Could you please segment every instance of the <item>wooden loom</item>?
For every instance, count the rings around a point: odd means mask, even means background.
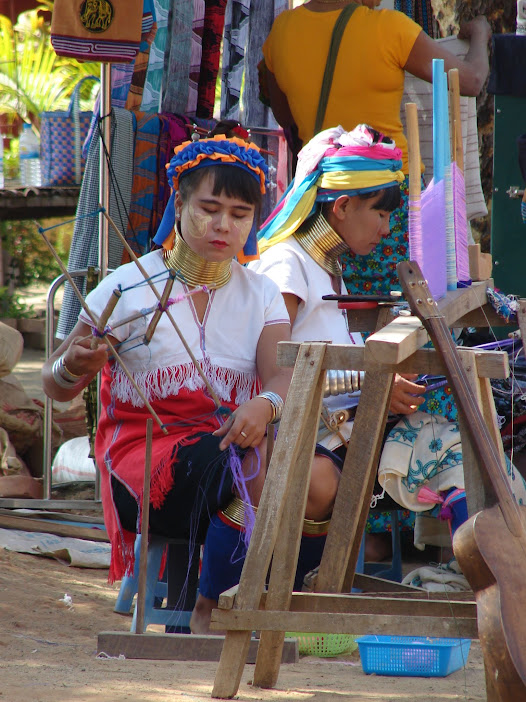
[[[353,331],[378,330],[367,339],[364,348],[316,343],[280,343],[278,353],[279,364],[295,368],[239,585],[222,594],[210,626],[227,632],[212,694],[215,698],[230,698],[237,694],[253,629],[261,632],[253,684],[269,689],[277,683],[285,631],[478,638],[477,608],[473,595],[466,599],[457,593],[442,596],[355,573],[362,536],[371,501],[394,373],[449,373],[438,352],[421,348],[430,340],[418,317],[404,315],[390,321],[386,309],[379,316],[349,320]],[[367,371],[346,455],[327,540],[313,593],[292,593],[326,372],[333,368]],[[458,352],[470,386],[467,392],[480,409],[501,462],[504,458],[489,379],[509,376],[507,354],[460,348]],[[487,302],[486,289],[493,281],[486,279],[467,288],[448,291],[437,305],[448,327],[503,325]],[[476,461],[476,449],[464,417],[460,421],[467,502],[470,516],[495,503],[495,492]],[[513,698],[495,678],[495,670],[485,658],[487,698],[490,702],[512,702]],[[526,331],[526,300],[521,300],[518,316],[521,330]],[[354,584],[370,594],[348,594]],[[454,122],[453,135],[461,132]]]

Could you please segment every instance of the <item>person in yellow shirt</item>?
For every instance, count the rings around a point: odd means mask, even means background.
[[[358,123],[367,123],[380,132],[393,138],[403,153],[403,172],[408,173],[407,142],[403,132],[400,116],[405,71],[431,82],[433,58],[443,58],[445,71],[458,67],[461,94],[474,96],[480,92],[489,71],[487,45],[491,32],[485,17],[478,17],[462,26],[458,37],[470,39],[470,48],[464,60],[458,58],[437,44],[412,20],[401,12],[385,9],[377,10],[380,0],[355,0],[356,7],[345,28],[339,49],[322,129],[338,125],[349,131]],[[265,78],[272,110],[279,124],[285,128],[297,128],[299,138],[304,144],[312,138],[324,71],[333,28],[342,10],[350,4],[351,0],[311,0],[297,8],[285,11],[277,17],[263,46]],[[391,216],[390,237],[365,258],[347,254],[342,257],[344,280],[350,293],[365,292],[385,294],[397,287],[396,264],[408,256],[407,231],[407,207],[408,181],[401,185],[401,206]]]

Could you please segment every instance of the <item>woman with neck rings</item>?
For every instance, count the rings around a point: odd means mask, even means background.
[[[445,71],[458,68],[461,95],[473,96],[479,95],[489,70],[488,46],[491,30],[485,18],[480,16],[462,25],[458,37],[469,40],[470,46],[464,60],[455,56],[429,37],[418,24],[401,12],[389,9],[379,9],[380,0],[353,0],[356,7],[345,27],[339,48],[325,114],[320,130],[339,125],[349,131],[358,123],[366,123],[378,131],[391,137],[402,151],[402,170],[406,176],[401,185],[401,203],[391,214],[390,234],[366,256],[348,252],[341,257],[344,280],[349,293],[369,293],[388,294],[393,289],[399,289],[396,267],[397,263],[408,258],[408,173],[407,142],[403,131],[400,113],[406,71],[428,82],[432,81],[432,62],[434,58],[443,58]],[[283,11],[275,20],[263,47],[262,80],[262,94],[266,93],[275,118],[290,133],[297,132],[299,143],[298,150],[314,136],[315,120],[332,32],[343,10],[354,3],[349,0],[310,0],[294,9]]]
[[[257,255],[257,221],[268,170],[257,146],[241,139],[219,136],[179,145],[166,171],[173,192],[155,242],[163,246],[139,259],[150,281],[161,295],[170,272],[177,272],[168,307],[220,404],[219,409],[166,314],[162,314],[149,344],[142,343],[159,301],[134,262],[124,265],[105,278],[85,299],[88,307],[98,320],[115,288],[122,294],[107,323],[108,337],[118,350],[138,391],[123,368],[112,358],[104,341],[91,349],[94,322],[83,310],[76,326],[42,368],[45,393],[59,401],[72,400],[101,370],[101,411],[95,443],[96,463],[100,472],[104,519],[112,547],[109,577],[110,583],[131,571],[143,489],[146,420],[151,417],[143,399],[148,400],[167,432],[154,423],[150,499],[150,528],[152,533],[189,540],[196,547],[204,540],[210,517],[240,494],[247,503],[257,505],[265,476],[266,424],[279,420],[290,380],[290,371],[276,366],[276,344],[291,337],[288,313],[276,284],[239,264]],[[306,515],[314,517],[331,509],[334,492],[312,493]],[[198,629],[208,625],[210,607],[205,599],[195,618]],[[199,612],[204,612],[205,624],[201,625]]]

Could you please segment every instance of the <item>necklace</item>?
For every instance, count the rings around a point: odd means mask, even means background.
[[[212,262],[205,259],[193,251],[184,240],[176,229],[173,249],[168,251],[163,249],[163,259],[167,269],[174,269],[189,287],[204,286],[211,288],[219,288],[225,285],[231,279],[231,268],[232,258],[221,262]]]
[[[342,270],[338,260],[339,255],[348,250],[348,246],[329,224],[321,212],[308,220],[294,234],[294,236],[302,247],[314,260],[319,265],[330,274],[338,277],[342,277]]]

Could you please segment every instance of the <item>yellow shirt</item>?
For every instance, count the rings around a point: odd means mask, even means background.
[[[340,46],[324,121],[323,129],[340,125],[349,131],[360,123],[366,123],[393,139],[403,152],[403,171],[408,173],[407,144],[400,119],[400,108],[404,84],[404,67],[421,28],[403,13],[393,10],[372,10],[364,6],[358,6],[347,24]],[[277,17],[263,46],[266,65],[274,75],[280,88],[286,95],[303,144],[312,138],[324,70],[333,27],[341,10],[326,12],[313,12],[301,6],[293,10],[284,11]]]

